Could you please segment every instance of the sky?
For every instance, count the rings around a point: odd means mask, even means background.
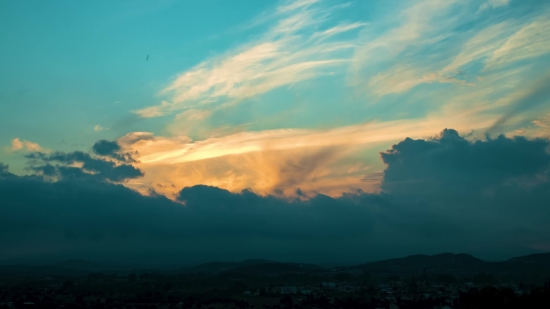
[[[550,2],[540,0],[392,0],[155,1],[6,1],[0,2],[0,221],[0,260],[28,256],[80,256],[125,259],[138,253],[147,261],[165,259],[186,261],[256,258],[317,262],[359,262],[416,253],[467,252],[490,260],[550,250],[550,230],[545,223],[549,218],[550,126]]]

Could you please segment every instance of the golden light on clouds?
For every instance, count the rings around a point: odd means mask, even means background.
[[[304,192],[315,192],[336,196],[359,189],[366,191],[377,191],[380,183],[371,175],[378,175],[383,168],[377,156],[361,157],[362,151],[369,150],[373,153],[385,150],[389,143],[402,140],[403,136],[418,138],[433,136],[446,127],[451,127],[461,131],[468,131],[475,127],[482,128],[489,127],[494,123],[494,119],[485,119],[465,114],[464,117],[457,117],[449,119],[440,116],[414,120],[379,122],[348,126],[327,130],[311,130],[289,129],[245,132],[197,141],[192,140],[186,136],[162,137],[145,132],[135,132],[122,137],[118,141],[125,151],[135,153],[136,166],[146,172],[144,177],[125,184],[144,193],[153,188],[157,192],[172,197],[184,187],[202,184],[220,187],[237,192],[247,188],[261,194],[277,193],[292,196],[298,188]]]
[[[37,143],[25,140],[22,140],[18,138],[16,138],[11,141],[11,150],[16,151],[29,151],[33,152],[40,151],[44,151],[44,149]]]

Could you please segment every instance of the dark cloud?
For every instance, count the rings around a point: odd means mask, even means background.
[[[318,262],[357,262],[417,253],[435,253],[448,251],[473,253],[486,258],[502,258],[550,246],[550,211],[548,203],[550,199],[548,140],[499,137],[482,141],[469,141],[453,130],[445,130],[433,139],[420,140],[406,139],[380,155],[387,166],[383,178],[382,192],[378,194],[355,192],[336,198],[320,195],[308,198],[287,199],[276,196],[261,196],[250,191],[234,193],[215,187],[197,186],[181,189],[175,201],[155,194],[144,196],[123,186],[106,182],[140,176],[141,172],[129,164],[118,165],[82,152],[42,154],[36,153],[28,156],[37,175],[31,176],[16,176],[8,173],[7,166],[0,164],[0,257],[15,257],[26,253],[76,255],[82,258],[133,260],[140,259],[162,262],[182,262],[227,259],[261,258]],[[62,179],[56,182],[46,181],[53,175]]]
[[[541,222],[550,219],[550,210],[548,202],[550,195],[550,187],[548,175],[550,160],[549,148],[550,142],[544,139],[527,139],[523,137],[509,138],[502,136],[484,141],[468,141],[453,130],[444,130],[439,137],[429,140],[417,140],[407,139],[395,145],[389,150],[381,154],[382,159],[387,165],[381,190],[408,206],[404,213],[409,212],[409,216],[422,216],[426,218],[434,218],[439,223],[452,225],[463,231],[457,235],[456,241],[470,237],[493,244],[484,250],[496,250],[495,246],[507,247],[517,246],[550,247],[550,229]]]
[[[9,166],[4,164],[0,163],[0,174],[4,174],[8,173],[8,170]]]
[[[124,162],[136,162],[132,159],[131,154],[123,152],[120,146],[117,141],[100,140],[93,145],[92,149],[95,154],[102,156],[108,157]]]
[[[389,150],[381,154],[382,159],[388,166],[384,174],[384,180],[382,188],[386,191],[398,194],[404,191],[431,190],[435,187],[450,189],[454,188],[461,192],[485,188],[496,185],[502,184],[512,178],[527,177],[534,177],[548,169],[550,161],[550,156],[548,152],[549,141],[544,139],[536,139],[530,140],[523,137],[508,138],[502,135],[494,139],[489,138],[485,141],[477,141],[471,142],[460,136],[455,130],[445,129],[438,138],[430,140],[415,140],[408,138],[394,146]]]
[[[27,252],[30,248],[39,252],[83,250],[92,255],[107,252],[111,255],[158,250],[157,257],[175,260],[201,255],[196,259],[243,258],[256,255],[290,259],[290,251],[302,258],[312,252],[323,252],[327,245],[338,246],[338,242],[364,237],[371,233],[372,219],[368,205],[377,203],[368,196],[348,196],[338,199],[322,196],[306,201],[288,201],[272,197],[262,197],[248,191],[236,194],[214,187],[199,186],[183,189],[179,197],[185,204],[169,200],[162,196],[143,196],[121,185],[115,185],[88,178],[65,179],[57,182],[47,182],[38,177],[0,178],[0,194],[3,202],[0,208],[0,248],[4,256]],[[350,246],[348,254],[358,249]],[[327,252],[328,256],[340,254]]]
[[[9,173],[9,166],[4,164],[0,163],[0,176],[7,176]]]
[[[184,203],[189,212],[205,219],[205,226],[212,226],[215,233],[247,235],[255,235],[261,237],[284,239],[310,239],[332,237],[348,237],[368,234],[372,221],[368,205],[375,204],[369,195],[347,195],[337,199],[322,195],[318,195],[310,200],[286,200],[271,196],[264,197],[247,190],[238,195],[219,188],[206,186],[196,186],[183,189],[180,193],[178,199]]]
[[[116,141],[100,140],[94,144],[92,148],[95,153],[99,155],[108,156],[110,156],[114,154],[117,154],[121,149],[117,142]]]
[[[55,152],[50,154],[40,153],[31,153],[25,157],[32,160],[32,165],[31,169],[37,172],[40,172],[47,176],[59,176],[63,178],[71,177],[76,178],[92,178],[100,180],[107,180],[117,182],[121,182],[128,179],[141,177],[143,175],[142,171],[129,164],[118,164],[115,162],[105,160],[101,158],[91,156],[90,154],[80,151],[66,153],[64,152]],[[52,161],[58,163],[55,166],[51,164]],[[81,167],[74,166],[74,164],[81,164]]]

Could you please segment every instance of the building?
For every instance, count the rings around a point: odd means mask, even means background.
[[[297,289],[295,286],[283,286],[285,287],[280,287],[280,293],[283,294],[296,294],[298,290]]]
[[[322,286],[326,288],[335,288],[336,286],[337,285],[333,282],[322,282]]]
[[[310,295],[312,294],[312,290],[308,288],[302,288],[301,290],[300,288],[300,293],[304,295]]]

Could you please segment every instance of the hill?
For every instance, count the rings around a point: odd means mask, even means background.
[[[407,273],[427,271],[450,273],[481,272],[491,263],[486,262],[467,254],[461,254],[443,253],[435,255],[413,255],[401,258],[385,260],[363,264],[352,267],[353,268],[369,272],[402,272]]]
[[[195,273],[216,274],[227,271],[233,269],[250,266],[265,264],[273,263],[272,261],[257,259],[251,259],[238,262],[211,262],[205,263],[190,267],[185,268],[180,270],[180,272],[187,273]]]
[[[75,270],[91,271],[95,271],[106,270],[111,268],[100,264],[82,260],[76,259],[71,259],[73,260],[68,260],[48,265],[49,266],[62,269]]]
[[[511,273],[515,274],[540,273],[550,274],[550,253],[535,254],[522,256],[499,262],[487,262],[467,254],[460,254],[445,253],[434,255],[413,255],[402,258],[391,259],[363,264],[352,267],[352,269],[359,269],[363,271],[374,273],[411,273],[427,271],[439,273],[460,274],[470,274],[487,272],[496,273]]]
[[[296,274],[299,273],[305,273],[310,274],[322,272],[326,272],[327,270],[320,266],[312,264],[286,263],[271,262],[262,264],[250,265],[233,268],[222,273],[225,274],[246,274],[266,276],[272,276],[285,274],[292,273]]]
[[[515,273],[533,273],[550,274],[550,253],[540,253],[538,254],[533,254],[514,258],[501,262],[495,263],[496,270],[500,272]]]
[[[388,274],[429,272],[451,274],[460,274],[469,275],[488,272],[498,274],[525,274],[550,275],[550,253],[544,253],[521,256],[498,262],[490,262],[479,259],[468,254],[443,253],[435,255],[416,255],[367,263],[349,267],[342,267],[338,270],[353,272],[362,271],[372,273],[384,273]],[[180,269],[170,268],[161,269],[153,267],[148,267],[146,272],[160,272],[168,274],[180,273],[195,274],[199,273],[206,274],[246,274],[264,276],[280,275],[290,273],[296,274],[300,273],[315,274],[330,273],[329,269],[313,264],[287,263],[258,259],[251,259],[238,262],[210,262]],[[10,262],[0,266],[0,275],[82,275],[97,272],[113,273],[118,272],[128,273],[130,265],[121,266],[98,264],[83,260],[67,260],[60,262],[40,265]],[[140,273],[146,270],[135,266],[131,271]]]

